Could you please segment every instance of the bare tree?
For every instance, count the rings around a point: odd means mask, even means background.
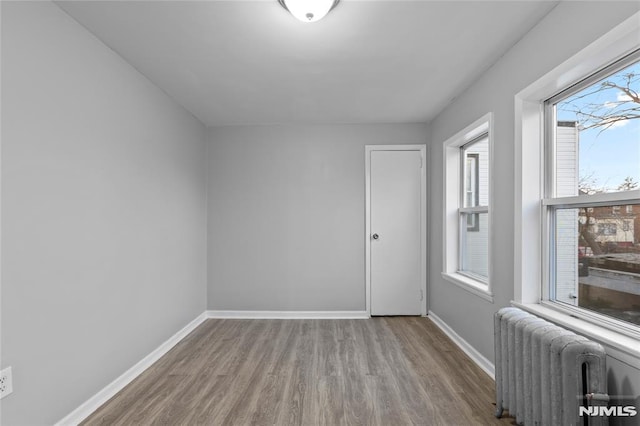
[[[592,213],[592,209],[584,207],[579,209],[579,217],[584,218],[580,220],[578,228],[580,245],[586,246],[591,248],[593,255],[599,255],[603,254],[603,250],[598,243],[596,237],[592,231],[593,226],[592,225],[595,220]],[[593,194],[605,192],[606,188],[599,186],[597,180],[591,175],[587,176],[581,177],[578,184],[579,189],[579,193],[584,194],[593,195]]]
[[[607,186],[600,184],[599,179],[595,175],[593,171],[588,174],[584,174],[579,177],[578,188],[579,194],[586,195],[591,195],[608,192]]]
[[[626,191],[633,190],[638,188],[638,182],[635,181],[633,177],[629,176],[624,179],[624,180],[617,188],[618,191]]]
[[[565,111],[574,113],[578,121],[580,130],[595,128],[601,128],[601,132],[621,122],[640,118],[640,73],[636,71],[631,71],[623,74],[615,74],[597,85],[565,102],[559,103],[559,108]],[[582,100],[606,91],[615,94],[615,101],[581,103]]]

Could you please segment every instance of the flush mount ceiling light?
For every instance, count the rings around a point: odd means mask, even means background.
[[[279,3],[295,17],[302,22],[315,22],[321,19],[338,4],[340,0],[278,0]]]

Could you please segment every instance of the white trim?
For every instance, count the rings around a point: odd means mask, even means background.
[[[369,318],[369,314],[365,311],[248,311],[226,310],[209,310],[205,312],[207,318],[226,319],[365,319]]]
[[[54,425],[59,426],[76,425],[80,423],[121,390],[130,383],[170,350],[190,333],[207,319],[206,313],[202,313],[192,321],[128,370]]]
[[[458,210],[459,213],[465,213],[469,214],[478,213],[488,213],[489,211],[489,207],[487,206],[478,206],[476,207],[460,207]]]
[[[428,318],[444,333],[468,356],[486,373],[495,381],[495,367],[493,363],[485,357],[470,344],[460,336],[447,324],[433,312],[429,310]]]
[[[370,195],[371,187],[371,151],[419,151],[422,159],[421,176],[421,221],[420,226],[421,262],[421,290],[423,298],[421,302],[421,315],[426,317],[428,304],[427,281],[427,235],[428,231],[427,224],[427,194],[428,190],[427,181],[427,147],[423,144],[418,144],[414,145],[366,145],[365,148],[365,307],[367,316],[370,316],[371,310],[371,225],[370,221],[371,217]]]
[[[488,288],[487,284],[484,284],[480,281],[466,276],[459,273],[447,273],[443,272],[442,277],[446,280],[475,295],[484,299],[492,303],[494,302],[494,295]]]
[[[617,203],[626,204],[637,204],[640,199],[640,190],[632,190],[630,191],[625,191],[578,196],[550,198],[545,198],[542,202],[543,206],[556,206],[560,207],[569,206],[588,206],[609,205]]]
[[[473,294],[493,303],[493,296],[491,282],[492,273],[493,221],[492,207],[494,203],[493,164],[494,155],[493,130],[493,113],[489,112],[443,142],[443,234],[442,245],[443,255],[442,274],[443,278],[457,285]],[[489,184],[489,197],[488,206],[468,208],[461,208],[460,185],[461,174],[460,165],[460,148],[484,133],[487,133],[489,148]],[[488,212],[488,280],[484,282],[458,274],[460,261],[460,212]]]
[[[487,113],[452,136],[445,141],[444,145],[459,147],[477,138],[484,133],[491,133],[491,124],[490,124],[492,113]]]
[[[518,94],[515,101],[515,151],[514,168],[515,172],[514,225],[514,300],[525,303],[535,303],[541,301],[542,266],[542,215],[541,202],[544,184],[544,176],[542,169],[544,152],[542,140],[543,136],[543,114],[542,97],[537,101],[533,101],[523,98]]]
[[[371,231],[371,225],[370,221],[371,213],[370,197],[371,185],[371,164],[370,157],[371,152],[367,146],[365,146],[365,309],[368,315],[370,315],[371,309],[371,243],[370,239]]]

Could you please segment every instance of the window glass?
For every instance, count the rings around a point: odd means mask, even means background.
[[[461,154],[463,169],[461,194],[463,207],[460,211],[460,253],[459,270],[476,277],[484,280],[488,279],[488,261],[489,241],[488,216],[489,194],[489,143],[488,134],[484,134],[461,147]],[[474,209],[472,212],[467,209]]]
[[[475,226],[472,230],[466,226],[462,226],[461,235],[461,252],[460,267],[461,271],[472,274],[484,279],[488,279],[488,241],[489,237],[488,226],[488,213],[462,213],[461,218],[463,224],[466,224],[472,215]]]
[[[599,313],[640,325],[640,260],[637,242],[640,235],[640,205],[636,205],[637,213],[610,214],[613,206],[594,207],[590,213],[587,208],[555,209],[555,280],[555,295],[554,300],[595,311]]]
[[[479,155],[476,153],[472,153],[467,151],[464,152],[465,166],[465,170],[464,207],[473,207],[478,206],[479,184],[479,167],[478,169]]]
[[[640,119],[640,62],[636,62],[594,83],[574,94],[556,103],[555,156],[555,196],[559,197],[623,191],[635,189],[640,189]]]
[[[489,196],[488,198],[489,186],[489,145],[488,136],[484,135],[478,139],[467,144],[462,147],[462,154],[464,165],[464,185],[463,192],[464,196],[463,203],[464,207],[488,206]]]
[[[553,159],[547,170],[552,172],[550,190],[547,199],[578,196],[580,201],[570,201],[549,205],[551,240],[550,300],[583,308],[635,324],[640,325],[640,203],[629,191],[640,189],[640,64],[636,55],[635,63],[627,60],[625,66],[611,66],[611,72],[602,72],[568,96],[558,95],[549,102],[553,138],[550,146]],[[614,193],[614,202],[590,201],[602,193]]]

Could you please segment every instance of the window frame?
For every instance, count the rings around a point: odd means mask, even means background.
[[[555,213],[561,210],[566,209],[592,208],[602,206],[611,207],[613,215],[616,206],[639,204],[640,190],[614,192],[595,194],[584,194],[567,197],[557,197],[555,193],[556,189],[556,124],[557,120],[555,110],[558,103],[636,62],[640,61],[640,45],[638,49],[598,69],[544,101],[543,105],[544,115],[544,140],[543,144],[544,158],[542,167],[544,179],[544,188],[541,201],[543,212],[543,229],[542,244],[544,255],[542,277],[542,301],[560,309],[570,311],[572,315],[579,315],[608,325],[609,327],[640,335],[640,326],[610,317],[582,307],[568,305],[555,300],[556,295],[555,280],[556,271],[555,246]],[[604,228],[611,228],[617,225],[605,227],[603,223],[598,225],[596,232],[600,235],[611,235],[604,232]]]
[[[543,284],[543,271],[548,270],[546,251],[543,239],[548,233],[548,220],[544,219],[546,208],[542,203],[546,183],[543,168],[545,161],[544,136],[544,102],[594,72],[604,68],[635,51],[640,47],[637,37],[640,27],[640,12],[636,12],[603,36],[520,91],[514,96],[515,118],[515,142],[514,163],[515,172],[514,239],[514,300],[510,303],[602,343],[619,359],[640,367],[640,332],[624,328],[630,323],[614,320],[603,321],[601,315],[593,316],[585,308],[578,311],[559,306],[555,303],[549,303],[542,291],[549,286]],[[617,193],[595,194],[591,200],[593,206],[600,206],[620,202]],[[547,205],[563,206],[575,201],[580,201],[579,197],[566,197],[547,201]],[[640,197],[640,191],[632,191],[627,197]]]
[[[493,113],[488,113],[443,142],[443,184],[444,211],[443,220],[443,257],[442,278],[487,301],[493,303],[494,297],[491,284],[492,234],[492,211],[491,207],[493,200],[492,185],[493,135]],[[488,206],[465,207],[464,199],[465,195],[465,168],[463,152],[464,147],[479,141],[486,136],[488,144]],[[484,277],[471,272],[459,270],[463,263],[462,242],[462,228],[467,226],[466,220],[462,219],[465,214],[488,213],[488,242],[487,246],[488,254],[488,276]]]

